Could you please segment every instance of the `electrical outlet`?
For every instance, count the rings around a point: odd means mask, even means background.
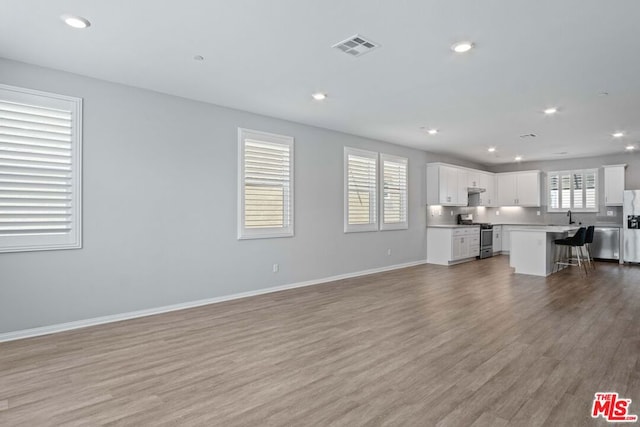
[[[500,215],[500,211],[498,210],[496,210],[495,213],[496,216],[499,216]]]
[[[279,272],[279,264],[275,263],[277,264],[273,264],[273,273],[275,273]]]
[[[538,217],[539,215],[540,217],[541,213],[538,209],[537,214]]]
[[[392,250],[390,249],[387,250],[387,254],[389,257],[392,253]]]
[[[614,216],[614,211],[610,210],[607,210],[607,216]]]
[[[453,216],[454,214],[454,212],[452,211],[450,211],[450,216]]]
[[[442,216],[442,210],[440,210],[442,209],[438,210],[438,215],[441,216]]]

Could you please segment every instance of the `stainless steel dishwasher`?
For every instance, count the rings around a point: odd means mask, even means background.
[[[596,226],[594,232],[594,240],[591,246],[592,252],[592,256],[597,259],[614,260],[620,260],[620,227],[612,227]]]

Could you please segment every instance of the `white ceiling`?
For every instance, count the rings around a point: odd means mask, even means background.
[[[176,0],[4,0],[0,20],[0,57],[12,59],[217,104],[465,158],[484,164],[507,163],[520,153],[527,161],[623,152],[625,144],[640,142],[640,3],[636,0],[397,0]],[[356,59],[330,47],[357,32],[382,46]],[[65,26],[58,17],[65,13],[81,15],[93,22],[88,30],[75,30]],[[477,44],[468,54],[454,54],[449,48],[454,42],[468,38]],[[310,95],[317,90],[329,93],[325,102],[313,101]],[[551,105],[561,108],[556,116],[546,116],[540,111]],[[614,140],[610,134],[617,129],[628,133],[624,140]],[[441,129],[437,136],[427,135],[422,126]],[[518,137],[526,133],[537,133],[537,139]],[[194,54],[206,57],[202,62],[194,61]],[[486,151],[490,145],[498,148],[492,155]]]

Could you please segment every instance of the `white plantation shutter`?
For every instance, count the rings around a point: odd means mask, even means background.
[[[571,209],[571,176],[568,172],[567,174],[561,174],[561,207],[564,209]]]
[[[580,209],[584,209],[584,175],[582,171],[572,172],[573,180],[573,204],[572,208],[577,210]]]
[[[548,172],[548,185],[549,211],[560,211],[565,212],[568,210],[579,212],[598,212],[597,180],[598,174],[597,168],[588,170],[583,170],[556,172]]]
[[[586,170],[585,173],[585,208],[589,210],[598,210],[597,191],[597,182],[598,170]]]
[[[559,173],[549,173],[548,177],[549,179],[549,209],[559,209],[560,207],[559,179]]]
[[[0,85],[0,252],[77,248],[81,247],[81,189],[80,185],[81,137],[81,99]]]
[[[407,174],[408,166],[408,159],[384,154],[380,154],[380,160],[382,172],[382,215],[381,230],[404,229],[408,228],[408,216],[407,212],[408,206],[408,178]]]
[[[345,147],[344,151],[345,159],[345,221],[344,232],[371,231],[378,229],[377,206],[377,173],[378,153]]]
[[[239,198],[240,202],[239,239],[253,238],[284,237],[293,236],[293,138],[289,137],[244,129],[239,129],[239,147],[240,179]]]

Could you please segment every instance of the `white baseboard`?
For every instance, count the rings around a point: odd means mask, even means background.
[[[6,342],[21,339],[45,335],[103,324],[159,314],[227,301],[291,289],[326,283],[344,279],[373,274],[425,264],[426,260],[410,262],[328,277],[245,292],[223,296],[153,308],[93,318],[58,324],[4,333],[0,334],[0,342]]]

